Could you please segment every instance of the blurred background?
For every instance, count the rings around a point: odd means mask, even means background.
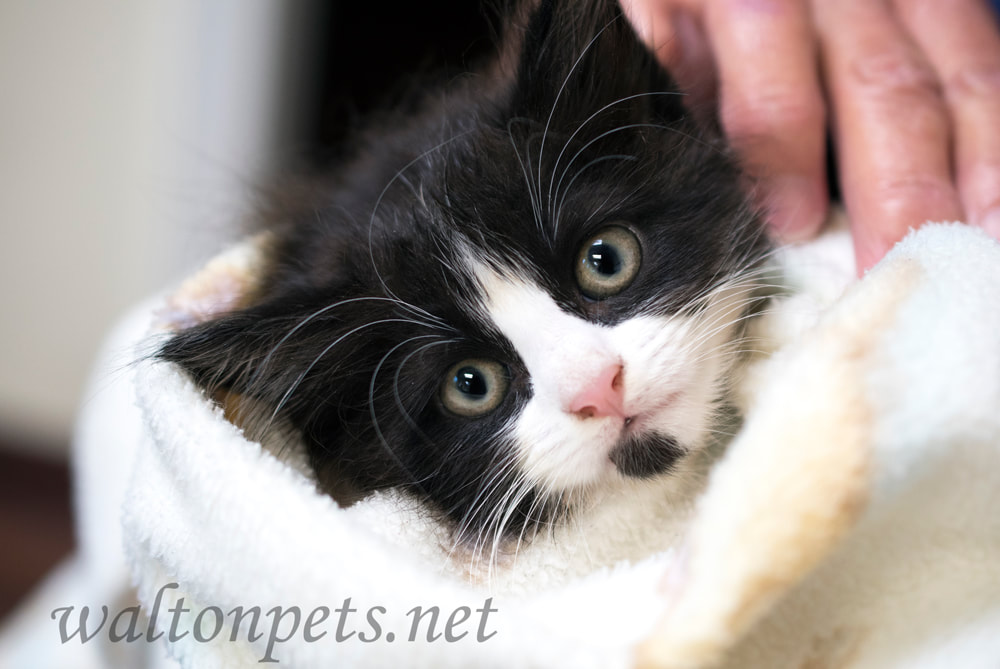
[[[0,5],[0,311],[0,546],[0,617],[9,611],[52,566],[73,549],[70,462],[74,417],[98,388],[87,388],[88,370],[104,334],[130,305],[173,285],[240,234],[240,221],[253,210],[257,191],[278,175],[323,168],[336,160],[338,144],[367,112],[405,94],[410,73],[444,67],[458,71],[491,50],[491,23],[475,1],[360,3],[316,0],[5,0]]]

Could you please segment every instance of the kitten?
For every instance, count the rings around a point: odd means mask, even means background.
[[[589,493],[633,479],[669,476],[679,459],[703,446],[712,433],[739,356],[744,323],[760,306],[760,272],[768,247],[761,222],[741,192],[739,171],[717,133],[692,120],[674,83],[639,40],[613,0],[543,0],[512,12],[497,62],[490,70],[430,93],[418,111],[384,119],[360,140],[362,149],[294,210],[271,223],[268,261],[258,289],[245,307],[172,335],[157,355],[180,365],[209,393],[228,392],[247,399],[259,423],[291,425],[301,437],[320,485],[342,499],[390,487],[405,487],[453,528],[459,540],[490,546],[566,516]]]

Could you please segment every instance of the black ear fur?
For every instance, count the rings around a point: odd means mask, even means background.
[[[359,322],[380,320],[378,307],[373,308],[370,302],[348,303],[341,309],[324,309],[338,301],[318,303],[289,296],[241,310],[181,331],[165,342],[157,354],[158,359],[181,365],[210,396],[231,392],[264,408],[240,413],[241,425],[255,440],[263,437],[273,427],[285,424],[295,426],[306,444],[315,469],[327,488],[338,489],[343,474],[334,466],[345,458],[349,461],[349,480],[367,490],[410,482],[413,478],[393,453],[376,448],[357,448],[356,444],[378,444],[371,432],[367,400],[372,369],[379,361],[380,347],[371,341],[384,335],[377,327],[365,329],[364,336],[352,336]]]
[[[608,112],[620,124],[638,116],[668,121],[686,115],[676,83],[660,65],[651,51],[643,44],[615,0],[542,0],[527,17],[521,37],[514,108],[527,117],[544,120],[552,112],[554,124],[568,126],[584,120],[578,116],[617,102]],[[637,93],[649,93],[653,95],[635,97]]]
[[[178,364],[186,370],[198,384],[212,393],[219,391],[245,393],[264,400],[269,400],[267,387],[275,384],[261,384],[260,371],[257,366],[278,343],[272,321],[256,308],[249,308],[200,324],[177,333],[168,339],[159,350],[157,357],[165,361]]]
[[[357,309],[339,309],[334,313],[324,307],[349,296],[350,286],[357,282],[356,269],[348,260],[359,243],[352,229],[336,216],[329,225],[314,222],[322,194],[311,183],[283,198],[270,200],[260,217],[272,222],[267,226],[274,238],[265,249],[266,259],[257,271],[257,286],[249,305],[174,334],[158,349],[157,358],[182,366],[210,396],[218,392],[236,393],[280,409],[280,417],[297,418],[297,397],[314,390],[319,370],[312,357],[349,324]],[[302,221],[323,225],[324,233],[319,235]],[[323,357],[323,370],[329,366],[330,358]],[[284,396],[294,386],[295,395]]]

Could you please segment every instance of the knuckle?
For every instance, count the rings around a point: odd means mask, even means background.
[[[885,211],[894,212],[913,209],[915,205],[925,205],[928,211],[936,211],[944,207],[953,207],[957,199],[954,184],[947,178],[930,174],[918,174],[914,173],[881,177],[873,182],[871,186],[872,192]]]
[[[721,110],[723,123],[731,137],[739,139],[750,139],[766,137],[779,132],[783,134],[789,131],[824,127],[825,121],[825,107],[819,95],[812,95],[805,93],[800,89],[772,86],[756,88],[750,96],[744,96],[740,99],[725,101]]]
[[[721,0],[720,5],[727,11],[753,12],[773,16],[780,16],[797,15],[802,12],[802,0]]]
[[[944,79],[943,86],[946,98],[950,101],[957,101],[967,99],[986,100],[1000,102],[1000,64],[991,64],[970,65],[959,68]]]
[[[940,99],[940,84],[932,67],[925,60],[901,49],[857,56],[849,65],[849,75],[856,87],[861,89],[871,98],[891,100],[897,102],[901,99]]]

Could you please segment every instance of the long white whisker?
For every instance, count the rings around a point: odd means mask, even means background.
[[[367,328],[377,325],[396,322],[409,323],[414,324],[413,320],[400,318],[390,318],[369,322],[354,328],[339,337],[321,351],[306,368],[298,375],[296,379],[282,397],[275,408],[271,416],[271,422],[285,405],[290,397],[313,368],[330,350],[350,336],[355,334]]]
[[[451,339],[446,339],[432,342],[424,345],[411,352],[406,355],[397,367],[394,376],[393,387],[395,402],[397,407],[411,428],[418,432],[425,441],[430,441],[422,431],[406,410],[399,392],[399,380],[401,372],[409,360],[414,356],[434,346],[443,345],[454,343],[459,340]],[[429,337],[435,335],[426,335]]]
[[[661,124],[647,123],[635,123],[616,127],[606,131],[595,137],[590,140],[577,150],[577,151],[569,161],[561,174],[559,179],[555,186],[555,190],[554,195],[559,204],[557,208],[556,219],[566,195],[560,200],[559,195],[562,183],[569,170],[578,158],[590,147],[597,142],[611,135],[631,129],[644,128],[653,128],[675,132],[680,134],[684,134],[677,130]],[[575,175],[566,188],[567,192],[574,181],[575,181]]]
[[[553,195],[553,185],[559,165],[566,151],[569,147],[573,140],[583,129],[587,125],[605,111],[615,106],[631,100],[644,97],[664,95],[677,96],[684,96],[684,93],[669,91],[656,91],[636,94],[620,98],[605,105],[595,112],[581,123],[567,139],[564,143],[562,148],[555,162],[550,170],[551,174],[547,197],[550,216],[552,212],[551,207]]]
[[[517,146],[512,129],[512,125],[515,121],[521,119],[511,118],[507,125],[508,136],[525,179],[526,185],[536,224],[540,232],[544,232],[544,226],[539,198],[534,192],[532,180],[530,174],[530,164],[526,165]]]
[[[549,129],[560,100],[569,81],[572,77],[580,63],[591,48],[609,27],[617,21],[622,20],[622,16],[619,15],[604,25],[583,49],[575,61],[561,84],[553,103],[542,133],[542,139],[538,155],[538,163],[539,167],[538,174],[538,181],[536,191],[540,196],[542,188],[541,185],[541,176],[544,153],[545,139]]]
[[[399,304],[399,300],[393,298],[385,297],[370,296],[346,299],[326,306],[315,311],[301,321],[284,335],[270,350],[258,367],[258,373],[265,369],[273,356],[282,345],[298,331],[314,319],[323,314],[333,309],[347,304],[365,301],[387,301]],[[419,322],[418,320],[412,322],[429,327],[433,327],[432,325]]]
[[[374,258],[373,239],[376,215],[383,199],[393,184],[411,167],[428,156],[454,141],[470,134],[472,130],[468,130],[459,133],[429,149],[420,154],[397,171],[381,191],[373,207],[369,222],[368,237],[368,247],[370,260],[374,271],[382,287],[386,294],[399,299],[387,286],[380,272]],[[420,312],[419,308],[413,307]],[[398,301],[405,304],[403,300]]]
[[[570,188],[577,178],[583,174],[586,170],[595,165],[608,160],[625,160],[634,161],[638,159],[634,156],[630,155],[607,155],[595,159],[589,162],[577,172],[567,185],[567,189],[557,207],[555,216],[553,222],[553,237],[555,236],[559,223],[559,219],[561,215],[563,204]]]
[[[398,349],[416,340],[438,336],[436,335],[416,335],[405,340],[392,347],[380,360],[373,371],[369,387],[369,409],[373,427],[380,442],[385,450],[395,462],[399,468],[410,476],[410,483],[419,485],[421,483],[400,460],[385,438],[379,425],[375,408],[374,393],[377,377],[384,363]]]

